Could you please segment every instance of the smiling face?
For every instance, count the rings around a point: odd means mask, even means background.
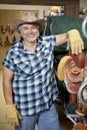
[[[19,27],[20,33],[20,35],[23,37],[24,41],[24,42],[29,43],[35,43],[36,42],[38,37],[39,37],[39,26],[36,24],[24,24]]]

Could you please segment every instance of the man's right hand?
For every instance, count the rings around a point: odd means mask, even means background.
[[[10,124],[14,127],[19,126],[19,119],[22,119],[21,115],[19,113],[16,108],[15,104],[11,105],[6,105],[7,116],[7,120],[9,124]]]

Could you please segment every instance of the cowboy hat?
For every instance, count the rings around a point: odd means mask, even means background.
[[[22,18],[17,18],[14,22],[14,27],[17,32],[20,33],[19,28],[19,26],[26,23],[31,24],[35,24],[39,25],[39,30],[41,33],[44,29],[45,25],[45,20],[43,19],[37,19],[37,18],[34,13],[30,12],[24,12],[23,16],[20,17]]]

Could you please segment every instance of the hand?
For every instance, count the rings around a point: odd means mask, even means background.
[[[7,113],[7,119],[8,123],[15,127],[18,126],[19,126],[19,119],[22,119],[21,115],[19,113],[16,108],[15,104],[11,105],[7,105],[6,107]]]
[[[78,53],[82,53],[82,51],[84,48],[84,44],[82,39],[78,30],[74,29],[73,29],[69,31],[68,30],[68,34],[70,46],[69,50],[71,47],[72,53],[72,54],[76,54],[77,56]]]

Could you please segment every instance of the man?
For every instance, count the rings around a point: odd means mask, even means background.
[[[83,42],[77,30],[72,30],[67,33],[66,33],[59,35],[46,36],[40,37],[40,33],[44,30],[45,25],[45,21],[43,19],[39,19],[39,20],[31,13],[24,13],[24,15],[20,18],[15,20],[14,24],[15,28],[20,35],[20,40],[8,50],[8,51],[3,62],[3,87],[4,95],[6,103],[7,111],[7,116],[8,122],[14,126],[16,130],[34,130],[36,122],[38,125],[38,130],[60,130],[58,115],[55,108],[54,104],[54,100],[58,97],[58,89],[55,76],[53,64],[54,62],[54,47],[57,46],[61,45],[67,42],[70,42],[72,53],[76,54],[81,53],[84,46],[83,47]]]

